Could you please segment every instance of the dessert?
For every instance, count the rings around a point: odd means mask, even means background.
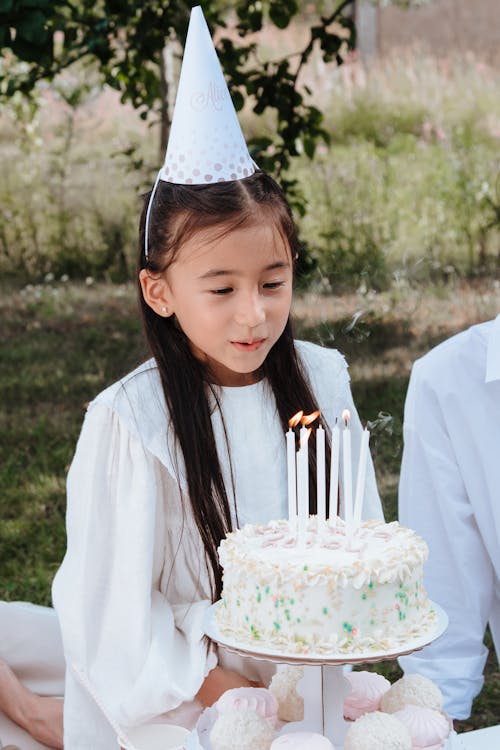
[[[238,710],[230,711],[220,714],[216,720],[210,732],[210,740],[213,750],[233,750],[237,748],[241,750],[269,750],[275,735],[275,731],[268,721],[258,714],[254,709],[243,708]]]
[[[344,703],[344,717],[350,720],[354,720],[366,713],[379,710],[382,697],[391,687],[389,680],[374,672],[362,671],[354,671],[345,674],[345,677],[349,682],[351,686],[351,691],[346,697]]]
[[[273,521],[265,525],[249,525],[228,534],[219,547],[219,557],[224,570],[222,601],[216,611],[216,621],[220,632],[240,643],[292,654],[334,654],[397,650],[411,639],[432,630],[437,621],[422,583],[423,565],[428,553],[427,544],[412,531],[394,522],[387,524],[376,520],[365,521],[349,535],[342,520],[320,524],[314,516],[309,519],[304,540],[299,542],[286,520]]]
[[[403,709],[399,710],[392,715],[404,724],[409,731],[412,739],[413,750],[439,750],[444,744],[450,733],[451,729],[450,721],[440,712],[429,708],[408,704]]]
[[[254,710],[260,716],[268,721],[271,726],[275,727],[278,720],[278,703],[271,691],[264,688],[241,687],[228,690],[220,697],[215,706],[219,715],[235,710],[250,709]]]
[[[383,696],[381,702],[381,710],[389,713],[393,713],[403,708],[408,704],[427,707],[441,712],[443,705],[443,697],[441,692],[437,685],[427,678],[418,674],[408,674],[397,680]]]
[[[300,721],[304,719],[304,701],[302,696],[297,692],[296,687],[297,683],[303,676],[304,672],[302,667],[289,665],[278,668],[271,681],[269,689],[277,701],[278,705],[278,718],[283,721],[289,722]]]
[[[412,743],[410,734],[405,725],[391,715],[380,712],[367,713],[355,721],[349,728],[344,741],[344,750],[412,750]]]

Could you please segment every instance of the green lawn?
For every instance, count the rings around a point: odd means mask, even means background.
[[[51,581],[64,553],[65,478],[80,428],[86,404],[97,392],[146,358],[132,286],[58,284],[2,290],[0,309],[3,345],[0,363],[0,598],[10,600],[23,599],[49,605]],[[298,336],[339,348],[348,357],[354,395],[362,420],[374,422],[372,446],[380,488],[388,520],[395,518],[398,475],[402,440],[402,411],[411,363],[431,346],[468,325],[494,316],[498,311],[498,282],[490,281],[477,286],[410,288],[395,288],[382,294],[356,294],[335,298],[310,294],[297,300],[294,311]],[[489,658],[485,688],[475,704],[472,718],[463,724],[464,729],[500,723],[500,675],[495,658]],[[374,667],[394,680],[400,673],[394,662],[385,662]]]

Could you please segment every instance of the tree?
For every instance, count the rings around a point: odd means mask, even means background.
[[[68,0],[0,0],[0,47],[10,51],[0,69],[0,96],[9,97],[17,90],[29,95],[38,80],[51,78],[80,58],[92,58],[97,61],[104,81],[121,92],[123,101],[131,102],[145,119],[154,111],[161,117],[164,148],[169,125],[164,51],[166,40],[184,40],[192,2],[167,0]],[[217,46],[236,108],[240,109],[249,98],[257,115],[271,109],[276,116],[276,132],[249,142],[249,148],[260,165],[280,178],[291,199],[299,209],[303,208],[294,183],[285,177],[290,159],[302,150],[311,158],[320,139],[328,140],[319,109],[307,101],[311,91],[300,82],[300,73],[317,46],[325,61],[343,62],[343,53],[353,47],[355,42],[354,23],[342,13],[354,0],[344,0],[328,15],[322,16],[309,28],[309,38],[304,48],[292,57],[263,62],[258,59],[255,42],[249,40],[250,35],[260,30],[267,19],[279,29],[285,29],[299,10],[297,0],[238,0],[232,6],[239,41],[234,42],[234,35],[222,34]],[[204,12],[211,28],[226,28],[227,9],[222,1],[204,2]]]
[[[154,111],[160,116],[162,137],[161,150],[164,154],[169,125],[164,48],[168,40],[184,41],[190,9],[194,3],[187,0],[24,0],[0,0],[0,48],[6,53],[0,67],[0,97],[9,97],[17,90],[29,96],[38,80],[52,78],[76,61],[85,58],[96,59],[104,81],[121,92],[122,101],[131,103],[145,119]],[[355,30],[352,11],[356,0],[338,0],[330,13],[320,14],[308,30],[309,38],[303,49],[293,56],[264,62],[259,60],[255,43],[249,40],[250,35],[260,30],[266,20],[283,30],[300,11],[298,0],[238,0],[226,6],[224,0],[207,0],[203,5],[206,18],[211,28],[226,28],[226,19],[233,14],[239,39],[237,45],[231,36],[223,34],[217,44],[233,100],[237,109],[250,99],[256,115],[268,110],[275,112],[276,132],[249,141],[250,151],[259,165],[279,178],[292,203],[303,213],[304,207],[295,182],[285,176],[291,159],[303,150],[311,159],[320,140],[328,141],[321,111],[307,100],[311,92],[300,80],[300,74],[315,49],[319,49],[325,62],[335,61],[341,66],[346,52],[355,46]],[[392,0],[401,5],[420,4],[429,0]],[[372,0],[383,4],[389,0]]]

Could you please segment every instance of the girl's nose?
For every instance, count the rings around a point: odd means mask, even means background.
[[[258,293],[251,293],[253,294],[243,295],[239,302],[235,317],[236,322],[240,325],[254,328],[264,322],[266,318],[263,301]]]

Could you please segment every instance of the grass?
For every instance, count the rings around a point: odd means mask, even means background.
[[[21,288],[3,287],[0,301],[3,347],[0,369],[0,549],[0,598],[10,600],[23,599],[42,604],[50,604],[50,583],[65,551],[65,476],[72,457],[86,405],[96,393],[144,359],[146,355],[138,320],[134,291],[131,285],[51,283]],[[348,357],[354,395],[362,420],[374,423],[372,446],[379,484],[387,519],[395,519],[398,475],[401,454],[402,412],[411,363],[436,343],[471,324],[493,317],[498,311],[499,282],[492,280],[470,285],[457,284],[413,287],[402,281],[384,293],[354,293],[338,297],[309,293],[296,299],[294,311],[298,336],[341,349]],[[462,723],[462,730],[500,723],[500,672],[492,654],[486,668],[486,686],[474,705],[471,719]],[[396,662],[382,662],[375,667],[394,680],[399,674]]]

